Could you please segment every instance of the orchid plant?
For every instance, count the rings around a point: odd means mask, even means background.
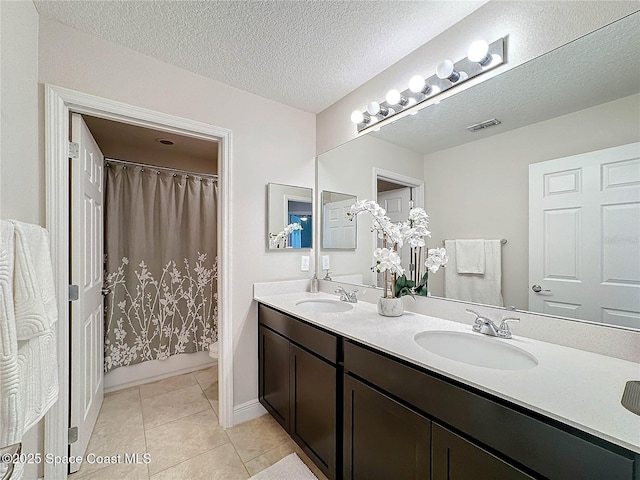
[[[427,269],[421,278],[420,273],[422,253],[426,245],[425,238],[431,236],[428,226],[429,218],[424,209],[415,207],[410,210],[408,221],[397,223],[391,222],[384,209],[374,201],[368,200],[361,200],[352,205],[348,214],[350,220],[363,213],[369,213],[373,219],[372,229],[382,241],[382,246],[376,249],[373,254],[375,263],[372,270],[378,273],[384,273],[385,298],[396,298],[406,295],[426,295],[427,287],[428,272],[437,272],[439,268],[447,263],[448,259],[445,248],[428,249],[426,261],[424,265]],[[411,248],[411,261],[416,267],[413,272],[415,278],[407,279],[398,250],[406,244]],[[389,273],[391,277],[389,282]]]
[[[271,247],[280,248],[283,243],[286,248],[286,240],[290,234],[294,231],[303,229],[300,223],[292,223],[287,225],[284,229],[276,234],[272,233],[269,233]]]

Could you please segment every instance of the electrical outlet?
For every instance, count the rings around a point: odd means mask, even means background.
[[[323,255],[322,258],[322,269],[325,270],[329,270],[330,268],[330,259],[329,255]]]
[[[310,257],[308,256],[302,256],[301,259],[301,271],[309,271],[309,267]]]

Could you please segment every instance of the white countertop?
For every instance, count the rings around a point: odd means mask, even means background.
[[[469,325],[406,311],[403,316],[392,318],[378,315],[375,304],[359,301],[349,312],[335,313],[301,313],[295,303],[307,299],[337,299],[337,296],[325,293],[301,292],[253,297],[258,301],[303,319],[331,331],[463,383],[572,426],[640,454],[640,417],[625,409],[620,402],[626,381],[640,379],[640,364],[576,349],[522,337],[499,341],[508,342],[534,355],[539,362],[536,367],[525,370],[501,370],[475,366],[447,359],[423,349],[413,340],[416,334],[424,331],[443,330],[473,333]]]

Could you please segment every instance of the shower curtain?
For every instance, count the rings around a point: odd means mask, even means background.
[[[206,350],[218,337],[216,229],[217,221],[217,181],[210,178],[130,165],[109,161],[105,177],[105,346],[104,371],[150,360],[165,359],[172,355]]]

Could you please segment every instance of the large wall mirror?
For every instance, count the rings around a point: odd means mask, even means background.
[[[311,188],[271,183],[267,185],[268,204],[267,227],[267,242],[269,250],[290,249],[311,249],[313,234],[313,193]]]
[[[318,190],[347,191],[361,199],[373,199],[396,210],[422,205],[430,216],[428,248],[448,246],[451,258],[457,256],[475,268],[473,242],[454,242],[458,240],[480,240],[499,248],[482,252],[482,273],[467,273],[454,261],[435,274],[429,274],[428,290],[431,296],[486,304],[640,330],[640,50],[636,42],[640,35],[640,13],[635,13],[577,40],[388,125],[353,140],[318,157]],[[375,242],[366,217],[360,215],[356,251],[319,251],[319,255],[330,254],[334,279],[375,286],[378,281],[370,270]],[[474,299],[474,289],[484,289],[487,282],[499,282],[500,301],[492,302]],[[466,127],[495,118],[500,124],[473,132]]]

